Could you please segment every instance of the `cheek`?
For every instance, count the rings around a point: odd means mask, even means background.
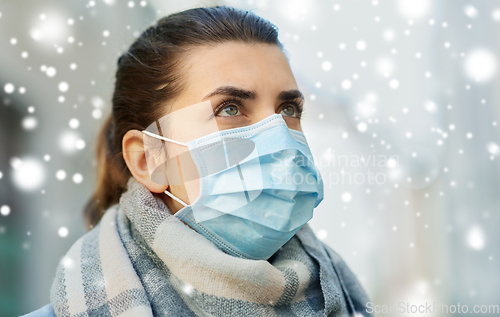
[[[200,188],[199,179],[185,182],[181,185],[170,185],[170,192],[175,196],[190,206],[198,197],[200,192]]]
[[[200,180],[198,179],[194,179],[196,180],[188,181],[184,183],[187,195],[187,200],[189,204],[191,204],[199,197],[200,191]]]
[[[167,177],[171,186],[172,193],[190,205],[199,195],[199,175],[198,170],[193,160],[189,151],[184,151],[184,152],[170,159],[169,160],[169,165]],[[176,195],[177,192],[179,196]]]
[[[287,117],[284,117],[284,119],[288,127],[288,128],[302,132],[301,125],[301,123],[300,119]]]

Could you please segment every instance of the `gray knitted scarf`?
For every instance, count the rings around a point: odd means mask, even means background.
[[[132,178],[128,183],[128,191],[122,195],[119,203],[107,210],[99,224],[76,242],[60,262],[51,290],[51,302],[57,316],[261,316],[369,316],[364,309],[368,298],[353,274],[338,255],[318,240],[307,224],[268,261],[238,258],[224,253],[208,240],[187,226],[171,214],[162,200],[153,195],[142,185]]]

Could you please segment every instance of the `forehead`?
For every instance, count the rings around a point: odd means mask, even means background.
[[[254,44],[239,42],[227,42],[208,46],[195,47],[184,59],[185,70],[184,77],[186,85],[185,93],[192,97],[196,103],[209,91],[224,85],[231,85],[258,92],[258,99],[262,95],[278,93],[282,91],[297,88],[296,82],[286,57],[278,46],[270,44]]]

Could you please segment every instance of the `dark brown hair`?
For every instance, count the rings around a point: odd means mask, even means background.
[[[161,19],[142,33],[126,52],[119,58],[114,92],[112,100],[112,113],[106,120],[99,135],[97,145],[97,184],[95,192],[85,207],[84,214],[87,229],[94,227],[99,221],[107,208],[117,203],[121,195],[126,189],[126,185],[131,174],[126,165],[122,153],[122,140],[126,132],[133,129],[142,130],[166,113],[165,104],[179,95],[183,87],[181,70],[183,55],[200,45],[211,45],[231,41],[272,44],[284,49],[278,38],[278,30],[276,26],[251,12],[224,6],[195,8],[172,14]]]

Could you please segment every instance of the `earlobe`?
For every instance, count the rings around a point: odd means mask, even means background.
[[[143,138],[143,133],[137,130],[129,130],[124,136],[122,142],[122,151],[125,162],[133,177],[140,183],[154,193],[162,193],[170,187],[170,186],[154,183],[151,179],[148,169],[144,147]]]

